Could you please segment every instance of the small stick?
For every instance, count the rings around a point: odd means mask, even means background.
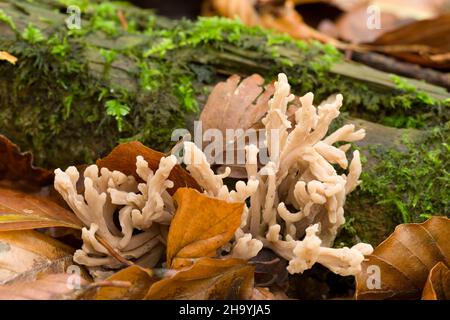
[[[134,265],[135,264],[130,261],[129,261],[126,259],[109,244],[105,239],[98,235],[95,235],[100,244],[102,244],[107,250],[111,255],[113,257],[120,262],[128,266]]]
[[[122,10],[118,10],[117,13],[117,15],[122,26],[125,31],[128,31],[128,23],[124,14]]]

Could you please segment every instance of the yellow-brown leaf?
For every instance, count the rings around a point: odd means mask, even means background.
[[[50,198],[30,194],[17,190],[0,187],[0,231],[22,230],[29,229],[33,229],[51,227],[64,227],[76,229],[81,229],[82,224],[73,212],[60,206]]]
[[[10,62],[11,64],[15,64],[16,63],[18,59],[14,56],[10,54],[9,53],[4,51],[0,51],[0,60],[4,60]]]
[[[38,275],[59,272],[64,272],[67,266],[72,264],[72,259],[73,249],[54,239],[33,230],[23,230],[19,231],[8,231],[0,232],[0,284],[8,283],[20,278],[21,280],[26,279],[34,280]]]
[[[174,299],[207,300],[242,299],[248,299],[252,296],[254,267],[239,259],[223,259],[225,260],[206,258],[201,258],[192,267],[178,271],[175,275],[161,280],[155,283],[150,289],[146,299],[159,300]]]
[[[211,198],[193,189],[185,188],[181,188],[174,194],[174,199],[177,203],[178,207],[169,230],[167,245],[167,263],[170,267],[173,258],[197,258],[209,256],[226,243],[233,237],[234,233],[241,223],[241,216],[243,212],[244,203],[230,203],[220,200]]]
[[[95,296],[95,300],[140,300],[144,298],[149,290],[150,286],[157,280],[153,276],[151,270],[145,269],[137,265],[133,265],[119,271],[113,275],[106,279],[106,281],[125,281],[130,282],[131,286],[128,288],[111,286],[113,287],[101,287]]]

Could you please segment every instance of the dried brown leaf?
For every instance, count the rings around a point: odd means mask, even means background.
[[[362,265],[362,272],[356,276],[356,299],[420,299],[429,271],[439,262],[443,262],[447,267],[450,263],[450,219],[443,217],[433,217],[424,223],[416,224],[404,224],[397,226],[393,234],[380,244]]]
[[[301,16],[295,9],[293,0],[278,0],[274,1],[270,0],[263,1],[263,0],[256,1],[250,0],[210,0],[204,10],[203,14],[208,15],[216,14],[230,18],[234,18],[239,17],[243,23],[250,26],[254,26],[258,25],[267,28],[280,32],[290,34],[292,37],[300,39],[313,39],[324,42],[338,44],[337,40],[317,31],[305,24]]]
[[[199,258],[215,255],[217,249],[229,242],[237,228],[239,227],[244,207],[244,203],[230,203],[220,200],[211,198],[193,189],[185,188],[180,188],[173,197],[178,206],[170,227],[167,242],[167,264],[171,267],[173,258]]]
[[[54,239],[33,230],[22,230],[20,231],[4,231],[0,232],[0,284],[4,284],[19,281],[30,281],[35,280],[38,276],[43,274],[64,272],[67,266],[72,264],[72,259],[73,249]]]
[[[58,274],[47,274],[40,276],[35,280],[31,281],[19,281],[8,285],[0,286],[0,300],[53,300],[76,299],[82,287],[87,286],[89,282],[78,276],[76,280],[76,286],[73,282],[74,275],[63,273]]]
[[[121,144],[114,148],[111,153],[104,158],[97,160],[96,164],[100,167],[105,167],[112,171],[115,170],[120,171],[128,175],[133,175],[135,178],[140,179],[136,173],[136,157],[141,156],[148,162],[149,166],[152,170],[156,170],[159,166],[160,159],[165,156],[164,154],[144,146],[142,143],[135,141],[127,143]],[[195,180],[181,166],[177,165],[170,174],[169,179],[174,182],[174,187],[167,190],[172,196],[178,188],[184,187],[188,187],[200,190],[201,188]]]
[[[268,102],[274,92],[274,85],[270,84],[264,87],[264,80],[258,73],[243,79],[236,75],[231,76],[227,81],[218,83],[213,89],[201,114],[200,118],[204,130],[211,129],[219,129],[225,134],[225,129],[247,129],[252,127],[255,123],[259,122],[266,113],[268,109]]]
[[[26,193],[21,191],[0,187],[0,231],[22,230],[29,229],[33,229],[51,227],[63,227],[77,229],[82,229],[82,222],[69,210],[59,205],[53,200],[49,198]]]
[[[117,281],[125,281],[131,283],[130,287],[120,287],[114,286],[110,287],[106,286],[100,288],[94,298],[97,300],[140,300],[144,298],[149,290],[150,286],[157,281],[151,270],[142,268],[136,265],[133,265],[119,271],[105,280],[113,283]]]
[[[8,61],[9,63],[14,64],[16,63],[18,59],[14,56],[5,51],[0,51],[0,60]]]
[[[237,259],[222,259],[201,258],[194,265],[186,269],[181,270],[171,277],[165,278],[153,284],[148,293],[146,299],[159,300],[174,299],[207,300],[242,299],[248,299],[252,296],[253,284],[253,275],[254,267],[247,264],[245,261]]]
[[[33,184],[37,186],[41,186],[51,184],[53,181],[53,174],[51,171],[33,166],[33,158],[32,154],[28,152],[24,153],[21,153],[19,147],[13,143],[3,135],[0,135],[0,180],[22,181]]]
[[[432,268],[430,272],[422,294],[422,300],[450,300],[450,271],[448,267],[443,263],[439,262]]]
[[[447,53],[450,53],[450,13],[439,16],[433,19],[414,22],[405,26],[383,34],[369,45],[375,50],[383,52],[391,55],[423,66],[439,68],[450,68],[450,57],[447,59],[437,59],[434,57],[445,57]]]
[[[290,298],[283,292],[281,291],[272,292],[269,288],[261,287],[254,287],[252,295],[251,300],[286,300]]]

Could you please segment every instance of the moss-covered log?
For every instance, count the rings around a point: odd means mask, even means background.
[[[344,61],[342,55],[332,47],[316,43],[307,43],[255,28],[248,28],[236,21],[208,17],[197,21],[171,21],[155,16],[149,11],[112,2],[98,1],[44,0],[25,2],[0,0],[0,49],[14,54],[19,60],[15,66],[0,60],[0,131],[26,150],[32,150],[39,165],[54,167],[77,163],[88,163],[111,149],[117,142],[137,139],[156,149],[165,150],[171,145],[170,136],[173,128],[191,126],[212,85],[232,73],[247,75],[258,71],[270,82],[281,71],[294,80],[293,87],[298,95],[312,90],[319,100],[339,91],[346,97],[344,115],[360,118],[391,127],[379,127],[366,121],[365,125],[384,129],[369,135],[368,160],[379,158],[367,171],[358,199],[349,201],[349,211],[354,217],[346,226],[347,236],[354,237],[353,228],[364,230],[367,221],[378,221],[380,228],[374,235],[363,234],[373,243],[377,242],[397,223],[407,219],[416,220],[423,214],[448,214],[448,194],[434,194],[423,208],[408,196],[408,186],[396,189],[387,184],[383,187],[374,183],[380,172],[391,179],[406,178],[390,167],[389,163],[403,155],[409,165],[415,165],[416,150],[426,141],[436,141],[422,152],[433,150],[439,166],[425,162],[418,164],[435,179],[432,187],[418,183],[414,190],[421,194],[431,194],[428,189],[442,186],[450,178],[442,166],[448,163],[448,142],[443,135],[436,137],[434,126],[443,126],[450,118],[448,93],[445,89],[408,79],[399,78],[358,64]],[[75,3],[81,10],[81,29],[69,30],[66,25],[66,7]],[[420,175],[409,172],[408,179],[420,179]],[[374,211],[357,216],[365,210]],[[408,145],[403,137],[410,137]],[[381,149],[374,149],[380,141]]]

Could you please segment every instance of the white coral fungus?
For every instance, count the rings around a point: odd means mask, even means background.
[[[352,160],[349,165],[345,152],[350,148],[348,144],[338,148],[333,145],[338,142],[351,142],[361,140],[365,135],[364,130],[355,131],[354,125],[346,125],[326,137],[331,122],[338,117],[343,98],[340,93],[317,107],[313,106],[313,94],[309,93],[300,98],[301,106],[295,113],[295,123],[291,123],[286,114],[290,102],[294,100],[286,75],[280,74],[275,85],[275,94],[269,102],[269,110],[263,120],[266,132],[266,143],[270,160],[265,166],[258,170],[257,157],[259,150],[255,145],[247,145],[247,161],[246,168],[248,180],[236,182],[235,190],[230,191],[223,181],[229,171],[221,175],[214,174],[201,150],[191,142],[184,142],[185,152],[184,161],[187,165],[187,169],[209,196],[229,201],[244,201],[249,198],[250,205],[245,207],[241,227],[235,234],[235,242],[231,251],[231,257],[247,259],[255,256],[262,247],[268,247],[289,261],[288,269],[289,273],[301,273],[317,262],[342,275],[349,275],[359,273],[365,255],[371,254],[372,246],[365,244],[359,244],[350,248],[335,249],[331,247],[339,229],[345,222],[343,206],[347,195],[358,186],[361,167],[359,151],[354,151]],[[333,164],[348,170],[348,174],[338,174]],[[296,211],[291,212],[288,207]]]
[[[126,259],[139,259],[147,266],[154,266],[158,261],[163,251],[164,235],[175,210],[173,201],[166,189],[172,187],[174,183],[167,179],[177,161],[175,156],[164,157],[160,160],[159,169],[154,172],[149,168],[147,163],[140,155],[136,160],[137,174],[144,182],[139,184],[134,177],[125,175],[117,171],[112,172],[106,168],[99,170],[96,165],[89,166],[84,172],[84,196],[77,191],[77,182],[79,178],[79,173],[75,167],[69,167],[65,172],[59,169],[55,170],[55,188],[61,195],[85,226],[82,230],[83,248],[75,252],[74,258],[75,262],[93,267],[100,266],[114,268],[122,266],[99,241],[96,236],[100,236]],[[114,215],[118,210],[119,230],[114,222]],[[143,231],[137,234],[136,229]]]
[[[266,133],[266,144],[270,161],[260,169],[257,162],[259,148],[250,144],[246,148],[246,168],[248,180],[236,182],[235,190],[229,190],[223,180],[230,172],[229,168],[222,174],[216,174],[211,168],[204,153],[193,143],[184,141],[184,161],[186,168],[208,196],[230,202],[246,202],[241,225],[231,246],[230,256],[247,260],[257,255],[263,247],[269,248],[289,261],[288,269],[289,273],[300,273],[319,263],[340,275],[351,275],[359,273],[364,256],[374,251],[369,244],[358,244],[350,248],[331,248],[338,231],[345,221],[343,208],[346,196],[358,186],[361,167],[359,151],[354,151],[350,165],[345,154],[350,145],[334,146],[336,142],[351,142],[361,140],[365,135],[364,129],[355,131],[354,125],[346,125],[326,137],[331,122],[338,117],[343,98],[340,93],[316,107],[313,104],[313,94],[309,93],[300,98],[301,105],[295,113],[295,123],[290,122],[286,113],[290,102],[294,99],[286,75],[280,74],[275,85],[275,94],[269,102],[269,109],[263,120]],[[55,187],[86,227],[82,230],[83,248],[77,251],[74,258],[76,262],[90,266],[117,267],[121,265],[98,240],[95,235],[102,237],[125,258],[144,259],[151,265],[157,262],[163,249],[165,235],[175,209],[171,198],[166,189],[174,185],[168,178],[177,161],[175,156],[161,158],[159,169],[153,172],[142,157],[137,157],[137,173],[144,182],[139,184],[133,177],[103,168],[99,171],[95,164],[84,171],[84,196],[78,193],[76,187],[79,175],[75,167],[69,167],[66,171],[56,170]],[[347,170],[348,174],[338,174],[333,164]],[[113,217],[117,210],[121,230],[116,227]]]

